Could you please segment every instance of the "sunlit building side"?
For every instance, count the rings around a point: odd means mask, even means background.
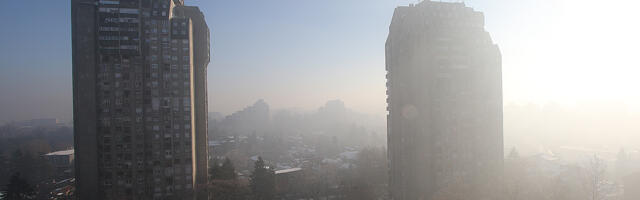
[[[388,155],[390,162],[390,198],[402,200],[447,198],[447,194],[467,199],[482,199],[481,195],[468,198],[463,196],[486,193],[481,186],[490,184],[490,179],[494,179],[501,168],[503,160],[503,138],[501,56],[498,46],[493,43],[489,34],[484,29],[484,14],[476,11],[462,3],[424,1],[417,4],[395,8],[386,45],[387,94],[388,112]],[[468,194],[458,194],[461,190]]]
[[[207,112],[206,69],[209,62],[209,31],[203,15],[197,7],[185,6],[183,0],[71,0],[72,29],[74,116],[75,161],[78,199],[188,199],[202,196],[193,194],[207,183]]]

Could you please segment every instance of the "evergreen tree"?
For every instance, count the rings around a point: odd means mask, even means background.
[[[209,170],[209,180],[211,181],[217,179],[217,177],[219,173],[220,167],[216,158],[215,160],[214,158],[213,163]]]
[[[219,173],[219,179],[226,180],[231,180],[236,179],[237,175],[235,171],[235,168],[233,164],[229,158],[225,158],[225,160],[220,168]]]
[[[233,180],[237,178],[237,174],[236,174],[234,165],[233,164],[229,158],[225,158],[225,159],[222,165],[220,166],[217,161],[214,161],[214,163],[210,171],[211,180]]]
[[[10,167],[11,172],[17,172],[21,174],[22,178],[26,180],[28,184],[35,185],[44,180],[48,179],[53,173],[53,169],[49,163],[43,158],[39,156],[35,152],[23,151],[19,149],[14,152],[10,162],[11,166]]]
[[[35,191],[33,187],[27,183],[27,181],[22,177],[21,177],[20,173],[14,173],[11,177],[8,184],[5,189],[5,193],[3,197],[4,198],[11,200],[33,199],[35,195]]]
[[[262,158],[258,156],[258,160],[255,163],[254,171],[251,175],[250,185],[252,190],[254,199],[259,200],[270,200],[275,198],[275,173],[273,170],[266,166]]]

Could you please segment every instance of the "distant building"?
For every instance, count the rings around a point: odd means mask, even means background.
[[[66,150],[53,152],[43,155],[44,158],[55,168],[56,172],[55,174],[59,176],[63,176],[69,174],[73,168],[72,164],[74,159],[74,150],[72,149],[70,150]]]
[[[489,34],[484,29],[484,16],[463,3],[436,2],[427,0],[414,5],[398,7],[394,13],[386,43],[386,54],[388,119],[388,154],[390,161],[390,194],[393,199],[401,200],[432,199],[439,193],[466,184],[477,190],[484,186],[495,171],[501,169],[503,161],[502,98],[501,55],[498,46],[493,43]],[[474,199],[487,199],[475,195]],[[470,194],[480,192],[467,190]]]
[[[188,199],[207,184],[208,171],[207,146],[207,97],[206,80],[210,51],[209,29],[203,14],[198,7],[184,5],[184,0],[71,0],[72,53],[74,136],[76,159],[77,198],[85,199]],[[204,198],[198,193],[197,198]]]
[[[242,136],[247,136],[264,130],[268,127],[270,120],[270,109],[268,104],[261,98],[252,105],[245,108],[239,111],[233,113],[215,122],[211,127],[215,127],[217,132],[213,133],[216,138],[220,137],[233,136],[237,135]]]

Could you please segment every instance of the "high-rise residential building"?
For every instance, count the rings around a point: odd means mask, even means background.
[[[482,193],[482,187],[489,184],[491,179],[498,175],[503,161],[502,101],[501,56],[498,46],[493,43],[489,34],[484,29],[484,16],[463,3],[424,1],[417,4],[395,8],[386,45],[387,94],[388,112],[388,154],[390,161],[390,194],[393,199],[407,200],[424,199],[448,199],[446,195],[465,195],[457,193],[463,191],[469,195],[477,195]],[[474,196],[466,199],[483,199],[482,196]]]
[[[75,161],[77,184],[77,194],[80,199],[186,199],[203,197],[199,191],[207,183],[207,105],[206,72],[209,61],[209,30],[202,12],[196,7],[184,5],[183,0],[71,0],[73,71]]]

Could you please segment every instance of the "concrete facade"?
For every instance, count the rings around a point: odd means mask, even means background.
[[[390,162],[390,196],[394,199],[406,200],[423,199],[446,199],[448,194],[458,195],[455,191],[464,191],[470,194],[481,194],[479,185],[487,185],[489,181],[501,168],[503,159],[501,57],[499,49],[492,41],[489,34],[484,29],[484,15],[460,3],[452,3],[424,1],[418,4],[396,8],[390,27],[389,35],[386,44],[386,57],[388,108],[388,155]],[[480,196],[474,196],[470,199],[487,199]]]
[[[76,162],[77,193],[80,199],[184,199],[195,198],[194,191],[200,191],[206,185],[207,173],[207,119],[206,68],[209,62],[209,30],[202,14],[197,7],[184,6],[181,0],[72,0],[73,74],[74,96],[74,123]]]

